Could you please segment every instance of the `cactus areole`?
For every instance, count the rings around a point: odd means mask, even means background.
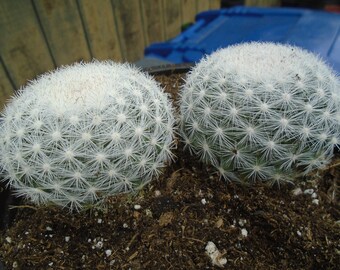
[[[74,64],[43,75],[16,94],[4,111],[0,128],[0,155],[2,168],[10,185],[18,195],[27,197],[37,204],[53,203],[71,209],[78,209],[101,202],[108,195],[137,190],[159,173],[161,169],[171,156],[171,150],[173,146],[174,122],[172,107],[169,98],[152,78],[127,64],[118,64],[111,62],[94,62],[86,64]]]
[[[198,156],[205,162],[214,166],[224,178],[248,183],[257,180],[267,181],[271,183],[292,182],[299,175],[324,166],[330,161],[335,146],[339,144],[340,124],[339,80],[335,73],[318,58],[311,53],[293,46],[270,43],[260,43],[255,42],[232,46],[219,50],[203,59],[191,70],[181,91],[180,106],[181,117],[180,132],[186,145],[193,154]]]

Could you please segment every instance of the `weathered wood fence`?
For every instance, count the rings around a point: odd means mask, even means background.
[[[69,64],[79,60],[88,61],[94,58],[101,60],[110,59],[117,61],[134,61],[143,57],[144,48],[154,42],[167,40],[179,34],[181,30],[181,26],[194,20],[197,13],[206,10],[219,8],[222,0],[0,0],[0,109],[15,90],[40,74],[59,66]],[[261,5],[265,6],[278,5],[280,0],[244,0],[245,5]]]
[[[13,92],[13,91],[38,75],[59,66],[82,60],[87,62],[93,58],[100,59],[112,59],[116,61],[134,61],[143,57],[144,47],[153,42],[166,40],[175,36],[179,33],[182,25],[189,22],[194,22],[195,14],[205,10],[220,8],[220,0],[0,0],[0,108]]]

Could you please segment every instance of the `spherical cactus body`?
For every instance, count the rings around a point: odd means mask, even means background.
[[[31,82],[12,99],[4,111],[0,129],[0,150],[1,164],[7,179],[18,195],[26,196],[36,203],[53,203],[71,209],[76,209],[102,202],[106,196],[139,189],[157,175],[171,156],[171,150],[173,146],[174,122],[172,107],[167,95],[152,78],[129,65],[110,62],[93,62],[86,64],[80,63],[58,69]]]
[[[179,103],[181,115],[180,132],[189,150],[205,162],[214,166],[224,178],[248,183],[257,180],[267,181],[271,183],[292,182],[301,172],[306,174],[312,170],[326,165],[332,156],[334,147],[340,142],[340,124],[339,79],[330,68],[314,55],[297,47],[282,44],[252,42],[221,49],[203,59],[190,72],[181,90]]]

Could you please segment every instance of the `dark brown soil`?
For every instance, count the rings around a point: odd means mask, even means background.
[[[244,187],[222,181],[206,167],[182,150],[180,143],[176,152],[177,160],[166,168],[163,175],[142,190],[139,194],[118,196],[109,199],[104,209],[93,209],[86,212],[72,214],[54,207],[38,207],[28,204],[20,205],[13,226],[0,235],[0,258],[8,269],[210,269],[221,268],[213,264],[205,249],[209,241],[213,242],[220,251],[220,258],[227,259],[224,269],[339,269],[340,261],[340,211],[337,198],[339,186],[340,174],[339,166],[340,156],[336,156],[327,170],[316,172],[308,176],[305,181],[294,187],[284,186],[280,188],[257,185],[250,187]],[[157,76],[173,97],[181,80],[181,75]],[[300,187],[303,194],[292,195]]]

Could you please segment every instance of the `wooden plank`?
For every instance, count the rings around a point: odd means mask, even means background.
[[[146,45],[148,45],[151,43],[165,40],[165,35],[163,17],[162,0],[142,0],[141,3],[144,33]]]
[[[124,60],[131,61],[135,61],[143,57],[145,42],[143,31],[141,14],[140,9],[140,2],[135,0],[112,0],[113,8],[116,20],[117,28],[118,33],[123,54]]]
[[[170,1],[166,0],[163,0],[164,15],[165,31],[165,38],[168,39],[173,38],[178,35],[181,31],[181,5],[180,0],[174,0]]]
[[[220,9],[221,7],[221,0],[210,0],[209,3],[209,8],[212,9]]]
[[[91,58],[82,23],[76,1],[64,0],[34,0],[35,5],[49,46],[55,60],[57,66],[63,65],[82,60],[90,60]]]
[[[181,11],[182,9],[182,23],[184,24],[191,23],[195,22],[196,10],[196,0],[182,0],[181,2],[182,6]]]
[[[200,12],[209,10],[209,0],[197,0],[197,13],[201,13]]]
[[[28,79],[32,79],[38,74],[54,68],[53,60],[52,59],[34,11],[31,1],[11,0],[4,1],[0,1],[0,31],[1,35],[0,42],[0,54],[10,76],[16,88],[26,83]]]
[[[281,2],[280,0],[245,0],[245,5],[248,6],[260,6],[269,7],[280,6]]]
[[[6,72],[2,62],[0,60],[0,110],[2,110],[7,100],[10,98],[14,91],[14,89],[10,80]]]
[[[118,61],[122,61],[122,55],[117,33],[113,14],[112,7],[110,0],[102,0],[98,1],[88,0],[80,0],[79,5],[81,16],[83,20],[87,38],[88,38],[90,49],[93,57],[100,60],[111,59]]]

